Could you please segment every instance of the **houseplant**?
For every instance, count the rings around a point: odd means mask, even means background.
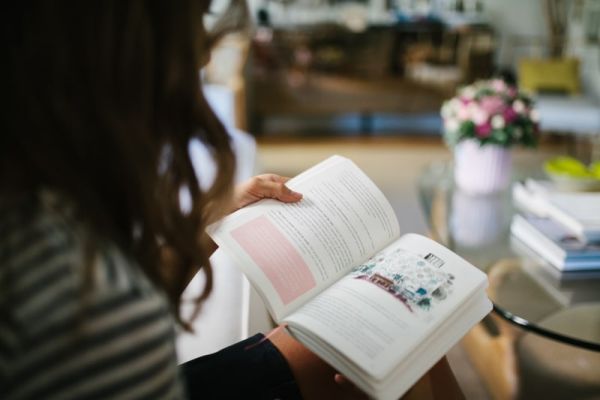
[[[500,79],[491,79],[477,82],[459,89],[454,97],[443,104],[441,112],[444,123],[444,137],[446,142],[454,151],[455,162],[454,171],[455,181],[460,188],[471,193],[491,193],[505,188],[510,182],[512,162],[510,148],[518,145],[533,147],[537,144],[538,124],[538,114],[533,105],[532,99],[513,86]]]

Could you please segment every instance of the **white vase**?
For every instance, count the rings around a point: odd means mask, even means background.
[[[497,192],[507,188],[511,180],[512,168],[512,159],[510,149],[501,146],[488,144],[481,146],[477,140],[462,140],[455,146],[454,153],[454,175],[455,181],[459,188],[468,193],[473,194],[485,194]]]
[[[490,194],[486,195],[472,194],[468,194],[461,190],[454,190],[452,196],[452,210],[449,223],[451,233],[454,240],[457,245],[467,248],[476,248],[486,246],[497,242],[502,238],[505,231],[505,221],[508,219],[506,214],[508,210],[504,207],[503,194]]]

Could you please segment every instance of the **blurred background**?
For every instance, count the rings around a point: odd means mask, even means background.
[[[600,0],[248,0],[253,26],[250,33],[227,36],[214,51],[209,65],[202,72],[203,87],[211,103],[231,133],[238,158],[238,180],[264,171],[293,176],[333,154],[345,155],[357,163],[385,193],[398,215],[402,231],[427,234],[450,246],[483,270],[498,264],[505,282],[513,282],[507,304],[530,303],[552,318],[547,297],[520,297],[515,290],[523,294],[542,292],[538,283],[522,283],[505,263],[511,213],[510,192],[476,198],[451,193],[453,154],[443,140],[444,127],[440,112],[443,102],[454,96],[461,86],[498,75],[533,97],[540,126],[539,145],[532,149],[513,148],[513,179],[542,176],[543,163],[554,156],[569,155],[586,163],[600,159]],[[600,398],[600,353],[555,341],[528,331],[510,328],[499,320],[487,321],[484,331],[451,350],[450,361],[468,398]],[[181,351],[185,359],[220,347],[272,324],[260,301],[234,269],[217,269],[214,295],[208,300],[228,307],[209,307],[197,324],[219,326],[214,332],[230,332],[213,337],[179,337]],[[591,314],[581,314],[600,349],[600,316],[597,306]],[[215,0],[215,15],[229,1]],[[568,319],[563,326],[577,326]],[[231,300],[231,292],[241,299]],[[459,239],[466,238],[461,249]]]
[[[251,38],[243,37],[222,44],[205,75],[207,82],[227,84],[237,95],[236,124],[258,137],[307,136],[422,135],[439,136],[441,131],[440,105],[461,85],[499,73],[537,92],[579,97],[560,104],[569,107],[597,107],[600,96],[599,4],[596,0],[316,0],[248,0],[255,28]],[[532,88],[519,73],[520,68],[528,71],[532,60],[561,61],[559,77],[549,77]],[[557,115],[542,123],[546,131],[567,131]],[[536,65],[540,72],[548,66]]]

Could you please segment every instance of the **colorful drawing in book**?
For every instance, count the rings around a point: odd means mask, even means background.
[[[392,295],[399,300],[412,312],[428,312],[438,303],[442,301],[452,293],[454,276],[440,269],[439,263],[433,264],[422,257],[400,249],[396,249],[386,253],[379,254],[355,269],[352,274],[353,278],[364,280],[379,287]],[[429,254],[426,258],[440,260],[434,256]]]

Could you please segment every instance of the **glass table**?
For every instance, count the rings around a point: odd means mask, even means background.
[[[525,350],[542,365],[547,365],[566,354],[576,358],[572,360],[574,367],[567,363],[558,369],[561,376],[587,374],[586,378],[592,383],[592,394],[600,394],[600,272],[561,273],[510,235],[510,223],[514,212],[510,190],[486,196],[469,195],[454,187],[451,162],[430,164],[420,176],[418,183],[420,201],[432,237],[487,273],[489,280],[488,294],[494,305],[494,312],[481,323],[485,339],[474,339],[470,352],[487,352],[493,345],[493,339],[504,336],[505,341],[498,340],[496,344],[501,348],[507,369],[516,370],[506,376],[507,388],[500,388],[501,397],[522,398],[516,394],[521,388],[510,384],[521,372],[518,360],[526,342]],[[515,168],[515,179],[542,174],[535,169]],[[499,381],[498,376],[491,376],[492,385]],[[489,369],[483,361],[477,369]],[[492,357],[486,363],[501,362]]]

